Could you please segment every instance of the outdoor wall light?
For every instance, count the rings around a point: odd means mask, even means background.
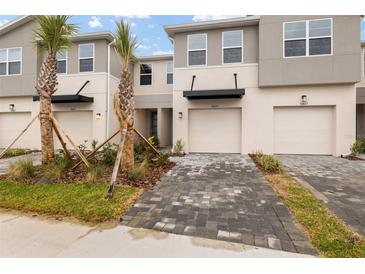
[[[307,97],[306,95],[302,95],[301,98],[300,104],[303,105],[307,105],[308,104]]]
[[[13,112],[15,111],[15,105],[13,104],[9,104],[9,110]]]
[[[101,113],[97,113],[96,115],[96,119],[101,119]]]
[[[183,113],[182,112],[178,112],[178,118],[181,119],[183,118]]]

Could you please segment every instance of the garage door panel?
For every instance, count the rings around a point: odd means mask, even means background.
[[[274,110],[274,153],[291,154],[321,154],[328,155],[332,154],[333,146],[334,126],[333,107],[276,107]]]
[[[8,113],[0,113],[0,147],[3,148],[9,145],[14,139],[27,125],[32,119],[31,112],[10,112]],[[35,121],[31,126],[16,142],[13,147],[16,148],[39,148],[39,138],[37,138],[39,135],[39,122]]]
[[[240,153],[241,149],[241,109],[194,109],[189,111],[189,152],[222,153]]]
[[[89,149],[91,146],[92,139],[93,133],[92,135],[93,128],[92,111],[75,111],[69,112],[63,111],[59,111],[54,113],[57,120],[60,124],[62,128],[70,137],[76,145],[85,144]],[[54,133],[55,148],[60,149],[61,145],[56,135]],[[65,140],[67,143],[70,143],[66,140]],[[70,145],[68,144],[68,148]]]

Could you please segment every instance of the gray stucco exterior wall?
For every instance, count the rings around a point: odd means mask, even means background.
[[[252,26],[245,26],[241,28],[227,28],[203,31],[187,33],[179,33],[174,36],[174,67],[177,68],[187,67],[187,37],[189,34],[200,33],[207,33],[207,65],[209,66],[222,65],[222,32],[226,31],[237,30],[243,30],[243,63],[258,63],[258,37],[259,37],[257,24]]]
[[[0,36],[0,48],[22,47],[22,52],[21,75],[0,76],[0,96],[30,96],[35,94],[35,86],[37,77],[37,73],[40,62],[36,49],[32,43],[33,34],[33,30],[36,26],[35,22],[32,21],[25,24],[21,27],[15,29]]]
[[[360,81],[360,62],[361,58],[360,53],[360,16],[330,16],[261,16],[259,26],[260,30],[259,35],[259,86],[274,86],[297,85],[320,84],[345,83],[354,83]],[[296,21],[306,19],[316,19],[319,18],[333,18],[333,55],[325,56],[318,56],[287,58],[283,58],[283,22]]]

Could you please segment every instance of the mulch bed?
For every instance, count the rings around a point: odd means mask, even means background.
[[[365,160],[356,156],[350,155],[346,156],[342,156],[342,158],[349,160],[362,161],[363,161]]]
[[[155,186],[161,176],[171,169],[175,166],[175,162],[170,162],[163,166],[150,166],[146,174],[142,179],[134,180],[129,176],[125,173],[119,172],[116,183],[126,185],[142,188],[151,188]],[[78,166],[75,170],[70,170],[66,171],[65,175],[59,180],[57,180],[57,183],[63,183],[65,184],[80,181],[86,181],[87,168],[83,164]],[[32,178],[25,178],[21,180],[17,179],[16,181],[21,182],[27,184],[35,184],[39,182],[44,177],[43,172],[45,166],[37,166],[36,168],[37,170]],[[113,166],[102,166],[103,172],[98,178],[98,182],[103,183],[109,183],[113,169]],[[0,175],[0,180],[4,180],[11,179],[6,175]]]

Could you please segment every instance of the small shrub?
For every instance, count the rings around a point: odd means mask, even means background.
[[[86,150],[87,148],[87,144],[88,140],[84,140],[84,143],[79,145],[78,146],[79,149],[81,153],[85,155]]]
[[[353,145],[352,143],[350,150],[352,155],[356,155],[360,154],[365,153],[365,139],[357,139],[354,143]]]
[[[63,176],[66,170],[71,166],[73,162],[71,158],[62,154],[56,154],[54,160],[51,164],[47,166],[44,172],[46,174],[44,174],[46,178],[56,180],[60,180]]]
[[[174,154],[180,155],[184,154],[184,144],[182,140],[183,139],[178,139],[173,147],[172,152]]]
[[[261,167],[267,172],[274,173],[282,173],[283,169],[283,167],[279,160],[274,156],[272,155],[266,155],[262,154],[258,156],[256,153],[256,158]]]
[[[108,166],[112,166],[114,164],[117,154],[118,147],[116,144],[112,144],[108,143],[103,147],[103,149],[101,153],[101,162],[106,165]]]
[[[96,183],[99,179],[102,174],[103,169],[102,167],[97,165],[93,165],[88,168],[87,173],[85,179],[87,182],[92,183]]]
[[[92,140],[92,141],[91,145],[93,150],[95,150],[96,146],[97,146],[98,142],[97,140]]]
[[[24,159],[20,159],[10,164],[10,165],[7,171],[9,177],[13,179],[22,179],[29,178],[33,176],[35,172],[35,167],[34,167],[32,159],[28,158]]]
[[[158,147],[160,144],[160,142],[157,136],[151,136],[148,138],[148,142],[152,145],[156,147]]]
[[[130,178],[134,180],[138,180],[143,178],[146,174],[148,170],[149,166],[147,159],[146,161],[145,159],[142,163],[136,164],[130,173]]]

